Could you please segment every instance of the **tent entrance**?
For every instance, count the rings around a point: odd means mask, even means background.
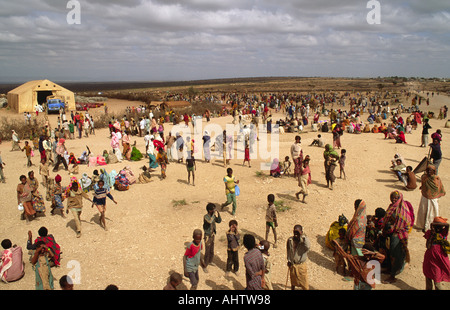
[[[37,101],[39,105],[44,105],[42,104],[46,103],[46,98],[49,96],[53,95],[53,92],[51,91],[37,91]]]

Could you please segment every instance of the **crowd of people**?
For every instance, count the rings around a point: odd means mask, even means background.
[[[51,214],[72,213],[76,226],[76,237],[81,238],[81,217],[84,199],[100,212],[100,225],[107,231],[105,218],[106,198],[117,204],[110,192],[113,188],[119,192],[128,190],[133,183],[148,183],[152,177],[150,173],[160,169],[162,179],[166,179],[169,161],[186,165],[188,184],[195,186],[196,163],[194,158],[197,142],[181,133],[165,132],[164,123],[183,124],[194,131],[196,117],[210,118],[229,114],[233,116],[233,124],[240,124],[238,139],[244,139],[245,155],[243,166],[247,161],[250,168],[250,154],[258,138],[257,129],[262,123],[268,133],[272,132],[272,111],[283,112],[285,117],[275,122],[282,131],[296,133],[288,155],[281,163],[277,158],[271,163],[270,176],[293,178],[300,189],[295,195],[300,202],[307,203],[311,181],[310,157],[301,143],[301,133],[312,118],[311,129],[324,133],[330,131],[333,136],[333,144],[325,144],[319,135],[310,146],[324,147],[323,156],[325,181],[329,190],[335,190],[335,168],[339,166],[340,178],[346,179],[345,169],[346,153],[340,140],[343,133],[383,133],[386,139],[394,139],[399,143],[406,143],[404,134],[423,123],[422,144],[430,147],[431,154],[421,181],[421,199],[417,215],[400,190],[390,193],[391,204],[385,210],[378,208],[375,215],[366,215],[366,204],[363,199],[355,200],[353,218],[332,224],[327,235],[327,246],[333,250],[337,270],[345,276],[352,275],[355,289],[371,289],[376,286],[370,277],[370,262],[378,261],[389,276],[385,283],[393,283],[409,261],[408,235],[413,227],[424,232],[427,245],[423,266],[427,289],[441,288],[440,282],[450,282],[450,263],[447,255],[450,248],[447,238],[449,223],[439,215],[439,198],[446,194],[437,170],[442,157],[440,146],[442,135],[438,129],[432,136],[433,142],[428,146],[428,114],[421,112],[417,104],[407,110],[401,106],[391,112],[389,104],[377,97],[371,97],[347,100],[334,95],[312,95],[272,94],[259,97],[246,95],[231,94],[226,98],[231,107],[230,111],[206,112],[201,116],[181,114],[171,111],[157,119],[152,111],[136,120],[125,115],[121,119],[113,118],[109,123],[111,149],[103,152],[102,156],[94,156],[88,148],[78,158],[65,147],[65,139],[74,139],[75,128],[78,128],[78,139],[95,133],[92,117],[87,113],[72,113],[69,121],[62,113],[54,130],[47,123],[33,147],[26,140],[23,149],[13,131],[12,149],[25,152],[28,168],[32,166],[33,151],[38,149],[40,156],[39,172],[45,191],[45,199],[33,170],[21,176],[17,189],[17,199],[24,220],[29,221],[46,213],[45,201],[51,201]],[[222,204],[207,203],[202,229],[194,229],[191,241],[186,248],[183,261],[183,274],[191,284],[191,289],[197,289],[199,282],[199,266],[207,273],[215,254],[216,224],[222,223],[221,211],[230,205],[233,219],[228,222],[226,272],[240,273],[239,252],[242,244],[245,248],[244,259],[246,290],[272,290],[270,247],[279,248],[277,232],[278,222],[274,194],[267,195],[265,240],[256,240],[251,233],[240,235],[238,227],[238,210],[239,182],[230,166],[233,136],[224,131],[214,142],[206,130],[199,142],[206,162],[211,162],[211,148],[220,150],[226,172],[223,181],[227,200]],[[39,237],[33,243],[30,231],[27,249],[32,251],[30,262],[35,267],[36,289],[55,289],[51,268],[60,265],[61,247],[43,226],[39,231]],[[301,224],[296,224],[285,244],[287,266],[291,289],[299,288],[309,290],[307,263],[311,243]],[[4,249],[0,267],[0,278],[6,282],[15,281],[23,277],[23,259],[18,246],[13,245],[8,238],[1,242]],[[144,158],[148,160],[138,177],[126,166],[118,172],[107,173],[105,168],[94,171],[92,177],[85,174],[77,178],[77,166],[82,164],[99,166],[128,161],[138,161]],[[415,178],[413,171],[397,155],[392,168],[396,175],[404,182],[405,190],[414,190],[417,186],[410,184]],[[174,271],[164,289],[175,290],[182,281],[182,275]],[[61,288],[74,288],[69,277],[65,276],[60,279]],[[133,139],[144,139],[145,151],[138,150]],[[70,176],[65,181],[58,171],[61,163]],[[366,124],[360,121],[363,113],[369,113]],[[404,121],[401,116],[404,110],[412,114]],[[326,109],[330,105],[341,105],[342,109]],[[330,116],[326,122],[319,121],[319,116]],[[53,166],[54,178],[50,178],[50,162]],[[275,242],[269,242],[270,231]],[[243,119],[250,119],[248,126]]]

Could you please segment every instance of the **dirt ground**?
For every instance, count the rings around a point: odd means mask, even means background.
[[[134,184],[125,192],[112,191],[117,205],[108,200],[106,212],[108,231],[99,226],[99,212],[85,200],[82,216],[82,237],[76,238],[74,221],[70,213],[66,219],[50,215],[50,204],[46,200],[47,214],[30,222],[21,221],[16,200],[16,189],[20,175],[28,173],[25,154],[21,152],[10,152],[11,142],[5,141],[0,145],[1,155],[6,165],[4,172],[7,179],[6,184],[0,184],[0,192],[4,198],[0,202],[0,240],[7,238],[24,248],[25,276],[19,281],[7,284],[1,283],[0,290],[33,290],[35,278],[26,248],[27,232],[31,230],[34,239],[40,226],[46,226],[62,248],[61,267],[51,269],[55,279],[55,288],[60,289],[57,280],[66,273],[76,277],[75,290],[101,290],[111,283],[123,290],[161,290],[172,272],[183,272],[182,259],[186,244],[192,240],[192,231],[197,228],[201,230],[207,202],[223,203],[226,199],[222,180],[226,173],[221,159],[208,163],[198,159],[194,186],[187,184],[187,172],[184,164],[170,163],[167,169],[167,179],[161,180],[159,167],[153,174],[153,181],[147,184]],[[396,189],[403,190],[401,184],[389,170],[390,162],[395,153],[400,153],[409,165],[415,167],[428,152],[428,148],[421,148],[421,127],[406,136],[407,144],[397,144],[392,140],[384,140],[384,134],[343,134],[341,144],[347,151],[346,180],[337,179],[334,191],[326,188],[321,148],[309,145],[318,133],[311,132],[309,125],[301,135],[304,154],[311,157],[312,182],[306,205],[296,200],[295,194],[298,190],[297,182],[293,177],[273,178],[260,167],[270,160],[253,160],[251,168],[242,165],[242,160],[232,159],[231,164],[242,192],[237,199],[237,212],[234,218],[229,207],[220,212],[223,220],[217,227],[214,265],[209,267],[209,274],[200,270],[199,290],[239,290],[245,288],[244,247],[239,252],[240,274],[225,275],[226,257],[226,234],[229,220],[236,218],[241,236],[250,232],[259,240],[265,237],[265,212],[268,194],[272,193],[290,209],[278,214],[278,247],[269,249],[272,264],[271,279],[275,290],[287,290],[286,240],[291,236],[294,224],[301,224],[312,245],[307,263],[310,290],[351,290],[354,282],[344,281],[342,276],[335,273],[332,251],[325,247],[325,236],[331,223],[342,213],[350,220],[353,215],[353,204],[356,199],[363,199],[367,204],[367,213],[372,215],[377,207],[387,208],[390,203],[389,194]],[[408,240],[412,263],[399,275],[396,283],[376,285],[376,290],[425,290],[425,279],[422,272],[422,262],[425,250],[425,240],[422,232],[413,230]],[[67,140],[66,144],[69,151],[79,155],[87,144],[94,154],[101,154],[104,149],[110,150],[109,129],[97,129],[95,135],[80,139]],[[439,172],[445,187],[449,185],[450,173],[449,158],[446,152],[449,142],[450,129],[444,127],[446,120],[431,119],[432,133],[440,127],[443,135],[443,159]],[[147,160],[136,162],[125,162],[104,166],[108,172],[129,166],[137,176]],[[287,155],[296,133],[280,134],[279,149],[280,159]],[[420,189],[408,192],[403,191],[405,200],[409,200],[417,211],[420,199]],[[430,109],[436,110],[450,101],[446,95],[435,96],[430,99]],[[441,216],[450,218],[449,204],[450,196],[440,198]],[[123,109],[129,102],[109,99],[110,111]],[[224,128],[233,119],[229,116],[211,120]],[[144,151],[144,138],[133,137],[138,149]],[[85,172],[90,176],[95,168],[82,165],[78,176]],[[39,179],[38,156],[33,158],[33,170]],[[61,168],[63,186],[68,185],[69,175]],[[327,143],[332,143],[332,133],[321,134]],[[189,280],[185,277],[180,288],[190,288]],[[187,205],[175,205],[174,201],[186,200]],[[274,121],[284,116],[279,113],[274,115]],[[24,121],[20,114],[17,121]],[[92,113],[104,113],[101,109]],[[168,124],[166,132],[172,128]],[[273,234],[268,239],[273,242]]]

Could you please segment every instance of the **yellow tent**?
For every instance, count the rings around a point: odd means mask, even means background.
[[[54,96],[62,99],[66,104],[66,111],[76,110],[74,93],[48,80],[44,79],[45,80],[35,80],[27,82],[8,92],[7,94],[8,106],[14,111],[18,113],[29,112],[35,112],[35,105],[41,105],[46,102],[47,97]]]

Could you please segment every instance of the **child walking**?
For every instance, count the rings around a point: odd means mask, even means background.
[[[277,235],[276,228],[278,225],[277,221],[276,208],[274,204],[275,198],[274,194],[269,194],[267,198],[268,202],[268,205],[266,209],[266,227],[265,240],[268,240],[268,237],[271,227],[274,235],[274,248],[278,247],[277,246]]]
[[[226,270],[226,274],[229,274],[232,270],[237,276],[239,269],[239,261],[238,250],[240,245],[239,243],[240,239],[240,235],[238,231],[238,222],[235,220],[229,220],[229,229],[226,234],[227,238],[227,257]]]
[[[106,197],[110,198],[116,205],[117,203],[113,197],[110,193],[105,187],[104,189],[104,182],[103,180],[99,180],[97,184],[99,186],[94,189],[94,195],[92,207],[95,205],[99,211],[100,213],[100,223],[106,231],[107,230],[108,230],[106,226],[105,211],[106,213]]]
[[[205,265],[202,254],[203,247],[202,238],[202,231],[199,229],[195,229],[193,233],[193,241],[189,243],[186,249],[183,259],[184,275],[189,278],[191,285],[191,290],[196,290],[199,282],[198,268],[200,264],[204,269]]]
[[[31,159],[32,155],[32,149],[29,145],[29,142],[27,141],[25,141],[25,145],[23,149],[21,149],[23,153],[24,150],[27,158],[27,167],[31,167],[32,165]]]
[[[310,158],[308,154],[303,161],[302,165],[302,169],[298,177],[298,186],[302,189],[298,192],[296,194],[297,199],[301,199],[299,197],[300,194],[304,194],[303,195],[302,203],[306,203],[305,199],[308,194],[309,194],[308,187],[308,186],[311,182],[311,172],[309,166],[309,165]]]

